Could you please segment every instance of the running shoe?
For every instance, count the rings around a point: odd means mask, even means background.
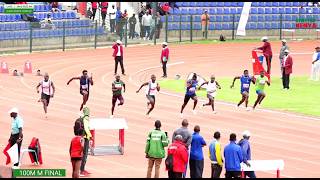
[[[183,113],[180,113],[180,118],[183,118]]]
[[[93,174],[91,173],[86,170],[84,170],[84,173],[89,174]]]
[[[250,111],[251,108],[247,107],[246,110],[246,111]]]
[[[217,114],[217,111],[213,111],[213,114]]]
[[[197,113],[197,111],[196,110],[192,110],[192,112],[195,116]]]
[[[112,115],[110,115],[110,119],[111,119],[115,116]]]

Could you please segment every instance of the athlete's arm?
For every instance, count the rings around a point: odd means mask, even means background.
[[[124,82],[123,85],[124,91],[122,92],[125,92],[126,91],[125,84]]]
[[[270,85],[270,81],[268,79],[266,82],[268,85],[269,87]]]
[[[39,92],[39,88],[41,85],[41,83],[39,83],[36,88],[37,92],[38,94]]]
[[[252,83],[255,84],[256,82],[256,80],[254,76],[252,76],[251,79],[252,79]]]
[[[80,77],[74,77],[70,79],[67,83],[68,86],[70,82],[74,80],[80,80]]]
[[[92,74],[91,72],[90,83],[92,86],[93,84],[93,79]]]
[[[208,84],[208,81],[203,83],[199,86],[198,90],[200,90],[200,89],[204,84]]]
[[[54,82],[51,82],[52,90],[53,88],[53,93],[51,97],[53,97],[55,93],[55,87],[53,83]]]
[[[156,86],[158,92],[159,90],[160,92],[160,87],[158,83],[157,84],[157,88]]]
[[[221,87],[217,81],[216,82],[216,86],[220,89],[221,89]]]
[[[240,79],[240,76],[235,76],[237,77],[234,77],[232,85],[229,87],[232,88],[234,87],[234,82],[238,79]]]
[[[136,93],[139,93],[140,89],[145,86],[149,84],[148,83],[147,81],[146,83],[142,84],[138,90],[137,89]]]

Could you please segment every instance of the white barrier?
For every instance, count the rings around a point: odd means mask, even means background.
[[[241,170],[242,172],[241,177],[244,178],[244,172],[247,171],[273,171],[273,170],[277,171],[277,178],[280,178],[280,170],[283,170],[284,168],[284,161],[282,160],[249,160],[250,167],[243,163],[239,164],[241,165]]]
[[[89,120],[90,124],[90,131],[92,135],[93,141],[93,142],[90,149],[92,155],[97,155],[114,154],[114,153],[123,155],[124,153],[124,129],[128,129],[127,123],[125,119],[121,118],[114,118],[110,119],[106,118],[93,118]],[[95,139],[95,131],[98,130],[113,130],[111,129],[119,130],[119,145],[113,146],[109,146],[105,145],[101,146],[96,146]]]

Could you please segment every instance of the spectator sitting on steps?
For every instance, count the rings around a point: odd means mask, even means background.
[[[49,14],[47,14],[47,17],[43,20],[40,22],[41,28],[48,29],[53,29],[54,30],[55,29],[55,25],[53,23],[51,19],[51,15]]]

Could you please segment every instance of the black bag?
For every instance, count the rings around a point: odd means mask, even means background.
[[[165,160],[165,164],[167,169],[171,171],[173,171],[173,155],[171,154],[169,154]]]
[[[221,33],[219,40],[221,41],[225,41],[225,35],[224,37]]]

